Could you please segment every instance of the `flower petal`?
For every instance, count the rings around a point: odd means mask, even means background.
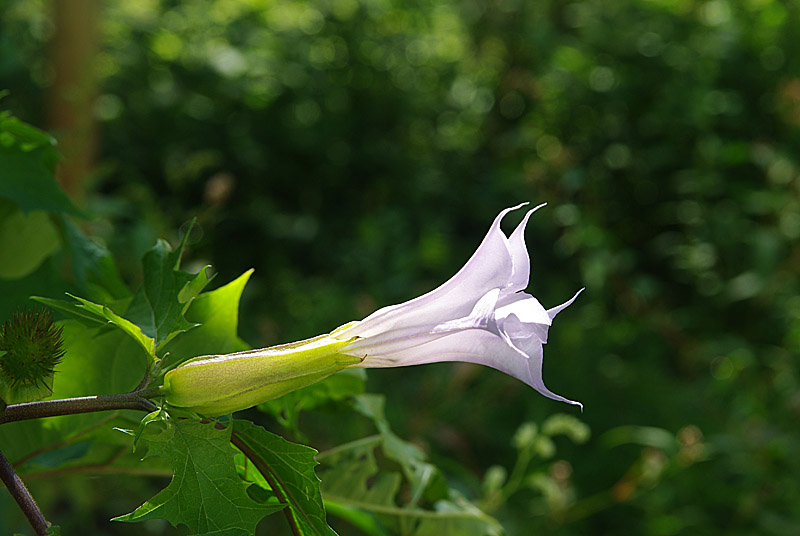
[[[524,237],[525,229],[530,216],[537,210],[547,204],[543,203],[532,209],[527,212],[523,219],[510,236],[508,240],[510,253],[512,258],[513,272],[509,284],[509,290],[513,292],[526,289],[529,283],[530,267],[530,260]]]
[[[513,295],[513,299],[506,299],[504,303],[500,305],[496,311],[496,316],[499,320],[513,314],[521,321],[525,323],[533,323],[542,324],[547,326],[551,325],[551,318],[548,313],[536,298],[526,293],[519,292]]]
[[[571,299],[564,303],[551,309],[547,310],[548,315],[551,320],[561,311],[573,303],[578,296],[585,290],[585,287],[579,290]]]
[[[412,348],[407,348],[392,352],[369,356],[362,362],[351,366],[355,368],[370,368],[408,366],[431,363],[460,361],[485,365],[517,378],[532,387],[545,396],[551,399],[581,406],[578,402],[572,401],[554,393],[547,389],[542,379],[542,346],[535,338],[531,338],[524,348],[528,352],[516,347],[509,339],[500,337],[488,331],[475,329],[471,329],[450,334]]]
[[[437,324],[404,327],[391,330],[368,337],[359,337],[340,351],[349,355],[365,357],[390,353],[397,356],[398,362],[394,366],[405,366],[403,351],[432,341],[458,331],[469,329],[482,329],[497,332],[497,328],[494,313],[497,299],[501,290],[493,289],[483,296],[475,305],[469,316]]]
[[[457,274],[437,288],[415,299],[403,303],[382,308],[355,325],[339,333],[336,337],[347,338],[354,336],[367,337],[399,327],[429,324],[438,324],[454,319],[468,316],[477,301],[493,288],[506,289],[514,273],[516,262],[520,263],[519,271],[524,267],[519,252],[512,255],[507,238],[500,228],[500,222],[506,214],[527,204],[522,204],[500,211],[477,250]]]

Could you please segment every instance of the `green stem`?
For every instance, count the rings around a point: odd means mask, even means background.
[[[0,417],[0,424],[10,422],[56,416],[114,410],[130,409],[150,412],[156,410],[157,406],[147,398],[161,396],[161,388],[153,388],[118,394],[93,396],[33,402],[9,405]]]
[[[12,496],[18,504],[38,536],[46,536],[49,525],[34,499],[21,479],[16,473],[1,451],[0,454],[0,477]]]

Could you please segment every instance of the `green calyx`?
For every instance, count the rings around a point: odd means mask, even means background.
[[[50,395],[55,368],[64,356],[62,328],[54,324],[49,312],[35,310],[18,312],[0,328],[0,396],[7,403],[16,403],[37,400]]]
[[[316,382],[344,368],[360,362],[360,358],[342,354],[338,351],[351,341],[334,339],[327,334],[307,340],[263,349],[225,355],[205,356],[192,359],[165,374],[164,389],[167,403],[209,416],[217,416],[248,408]]]

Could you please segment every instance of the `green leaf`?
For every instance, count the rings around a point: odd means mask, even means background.
[[[258,459],[250,459],[256,466],[269,472],[263,476],[270,482],[279,487],[280,492],[286,499],[292,516],[302,535],[335,535],[336,533],[327,525],[325,513],[319,488],[320,480],[313,471],[318,462],[313,458],[317,453],[314,449],[289,442],[248,421],[234,420],[234,432]]]
[[[164,370],[170,368],[190,358],[202,355],[225,354],[248,349],[248,346],[237,336],[238,322],[238,312],[241,295],[247,282],[253,271],[249,270],[233,281],[215,290],[201,294],[192,302],[186,313],[187,320],[200,325],[177,336],[165,346]]]
[[[58,153],[54,150],[55,140],[47,134],[19,120],[6,111],[0,114],[0,197],[13,201],[24,212],[39,210],[68,213],[75,216],[84,217],[83,213],[76,207],[54,179],[55,165],[58,159]]]
[[[152,365],[157,360],[155,352],[156,347],[153,338],[147,336],[139,326],[112,311],[109,307],[91,302],[88,300],[69,294],[68,295],[81,303],[76,306],[97,319],[104,319],[118,327],[136,341],[145,351],[148,358],[148,365]]]
[[[174,252],[165,241],[161,240],[143,257],[144,283],[128,307],[127,290],[120,280],[110,257],[104,249],[90,242],[74,229],[70,233],[78,248],[89,253],[78,265],[81,275],[88,282],[92,279],[101,283],[92,287],[101,298],[115,301],[114,307],[120,307],[124,312],[119,314],[106,305],[68,294],[76,300],[78,304],[38,297],[34,299],[66,314],[88,323],[110,323],[117,326],[139,343],[145,351],[151,366],[158,360],[157,352],[179,335],[194,328],[199,324],[188,322],[184,315],[213,277],[208,275],[207,266],[197,274],[189,274],[179,270],[180,258],[184,243]],[[236,296],[236,307],[238,303],[240,291]]]
[[[353,509],[370,515],[392,529],[392,532],[410,536],[460,536],[466,534],[479,536],[502,534],[502,528],[497,521],[485,514],[454,491],[450,490],[447,498],[436,501],[431,510],[408,504],[401,506],[396,503],[404,479],[400,473],[380,469],[375,457],[375,449],[383,445],[381,436],[373,436],[338,447],[318,456],[326,469],[321,474],[323,483],[321,487],[326,505],[332,505],[331,512],[353,522],[366,529],[369,534],[380,534],[366,518],[355,516]]]
[[[383,448],[386,456],[395,461],[402,467],[403,471],[411,486],[411,499],[410,504],[415,505],[422,496],[428,486],[436,482],[442,476],[435,467],[425,461],[425,455],[417,446],[404,441],[392,432],[384,414],[385,397],[381,395],[365,394],[356,397],[354,408],[359,412],[373,420],[383,439]]]
[[[158,240],[155,246],[146,253],[143,259],[144,281],[142,289],[136,294],[127,313],[128,318],[141,327],[144,333],[155,341],[157,351],[179,334],[188,331],[197,326],[185,319],[184,314],[193,300],[210,281],[205,268],[198,274],[192,275],[180,270],[179,266],[185,240],[174,252],[166,241]]]
[[[440,471],[426,461],[424,454],[418,447],[402,440],[391,431],[384,415],[384,398],[377,395],[358,395],[356,399],[355,409],[373,420],[380,434],[336,447],[317,456],[322,465],[322,492],[326,503],[332,506],[331,512],[341,516],[372,534],[380,534],[366,517],[356,515],[356,510],[369,515],[397,533],[409,536],[426,536],[495,535],[503,533],[499,523],[470,503],[454,490],[448,489]],[[380,449],[380,459],[396,463],[401,472],[381,467],[376,456],[376,449]],[[399,505],[400,490],[407,485],[410,490],[410,498]]]
[[[151,422],[140,439],[149,446],[148,456],[158,456],[167,460],[174,471],[173,479],[165,489],[131,513],[114,519],[118,521],[132,522],[158,518],[167,520],[174,526],[185,525],[195,534],[253,534],[257,523],[265,516],[282,509],[284,505],[262,504],[252,499],[247,492],[247,484],[238,476],[234,462],[234,451],[230,444],[231,428],[222,426],[219,422],[201,422],[189,420],[168,420],[164,426],[159,422]]]
[[[155,352],[155,341],[143,333],[141,328],[130,321],[117,314],[108,307],[67,293],[68,295],[80,303],[75,303],[49,298],[34,296],[33,299],[80,321],[87,325],[96,324],[111,324],[117,326],[134,340],[144,349],[149,367],[157,360]]]
[[[63,300],[38,296],[32,296],[31,299],[45,305],[66,315],[82,322],[88,326],[95,325],[104,325],[108,324],[108,320],[103,316],[98,316],[93,312],[85,309],[80,303],[70,302]]]
[[[19,279],[29,274],[37,269],[45,259],[59,249],[60,241],[56,227],[52,223],[47,213],[40,211],[36,211],[25,214],[12,202],[0,199],[0,263],[0,278],[9,279]]]

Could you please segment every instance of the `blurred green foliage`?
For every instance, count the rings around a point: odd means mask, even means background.
[[[558,458],[532,469],[526,484],[495,512],[509,533],[664,535],[683,533],[794,534],[800,531],[798,461],[800,287],[800,4],[796,0],[454,1],[403,3],[386,0],[212,0],[109,2],[102,7],[102,48],[95,62],[101,85],[94,112],[101,126],[100,151],[87,210],[96,216],[84,228],[113,251],[125,278],[136,278],[135,264],[157,235],[177,236],[177,228],[196,215],[202,231],[189,239],[197,265],[213,264],[227,282],[252,266],[257,270],[243,297],[242,336],[256,346],[308,337],[434,287],[460,268],[498,210],[524,200],[549,202],[549,208],[535,216],[528,234],[534,272],[531,290],[547,307],[561,302],[584,284],[581,300],[557,319],[546,352],[545,376],[550,388],[583,402],[593,437],[584,445],[558,444]],[[372,372],[369,385],[387,394],[387,417],[401,436],[419,440],[467,495],[479,495],[486,470],[518,455],[511,439],[520,423],[565,409],[499,374],[469,366],[439,365],[416,369]],[[8,0],[0,8],[0,78],[11,93],[3,103],[28,122],[44,125],[43,98],[53,78],[44,48],[53,30],[44,1]],[[319,445],[335,444],[346,431],[326,427],[325,415],[302,416],[304,432]]]

